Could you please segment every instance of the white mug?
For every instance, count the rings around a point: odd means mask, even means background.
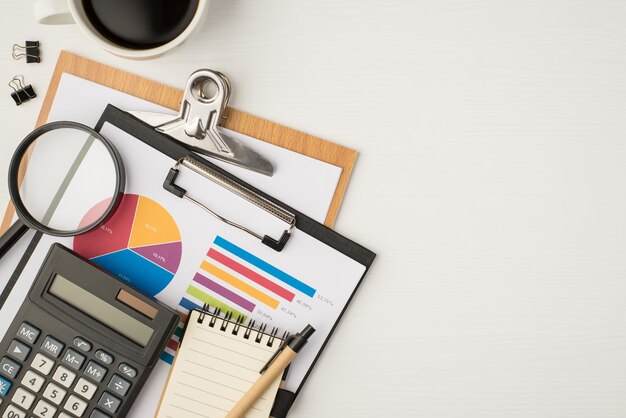
[[[134,59],[147,59],[159,56],[183,43],[194,32],[201,26],[207,14],[209,0],[199,0],[196,12],[186,29],[175,38],[164,45],[148,49],[134,49],[121,46],[104,37],[90,22],[84,9],[82,0],[37,0],[34,4],[35,18],[39,23],[53,25],[76,23],[87,36],[109,52],[122,57]]]

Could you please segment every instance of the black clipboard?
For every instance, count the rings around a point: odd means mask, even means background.
[[[292,405],[322,353],[361,284],[376,256],[373,252],[339,234],[331,229],[248,184],[205,159],[197,154],[193,154],[193,158],[239,185],[259,195],[295,215],[298,230],[307,234],[357,262],[365,267],[364,273],[355,287],[321,347],[297,390],[293,392],[283,389],[279,389],[272,411],[271,417],[282,418],[286,417]],[[95,128],[99,132],[105,123],[109,123],[171,158],[174,162],[191,155],[191,151],[179,142],[173,140],[168,136],[157,131],[151,126],[112,105],[108,105],[98,122]],[[2,307],[15,283],[18,279],[43,236],[39,231],[34,236],[3,291],[0,297],[0,307]]]
[[[366,267],[365,272],[355,287],[346,304],[336,321],[316,357],[297,390],[293,392],[283,389],[279,390],[271,415],[277,418],[285,418],[288,412],[307,379],[311,371],[315,366],[342,317],[357,291],[375,258],[376,254],[362,246],[348,239],[329,228],[237,178],[204,158],[194,154],[194,158],[222,175],[290,212],[296,215],[297,229],[313,237]],[[176,161],[190,155],[190,150],[180,143],[161,133],[137,118],[109,104],[104,112],[95,128],[97,132],[101,130],[105,123],[109,123],[138,139]]]

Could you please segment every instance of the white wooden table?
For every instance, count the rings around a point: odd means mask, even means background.
[[[0,82],[20,72],[43,96],[59,49],[63,48],[177,86],[197,67],[215,68],[228,74],[235,84],[232,106],[361,150],[360,156],[336,228],[380,255],[292,413],[298,417],[614,417],[626,416],[626,66],[626,5],[625,1],[387,0],[257,1],[213,0],[211,16],[200,34],[185,47],[156,61],[128,62],[94,48],[74,27],[42,27],[33,23],[30,1],[2,0],[0,15]],[[5,173],[14,146],[33,127],[42,99],[15,108],[6,86],[0,96],[0,173]],[[10,59],[11,44],[28,39],[42,41],[43,63],[30,65]],[[7,202],[5,181],[0,181],[0,207]]]

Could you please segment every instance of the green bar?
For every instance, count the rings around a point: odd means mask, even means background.
[[[233,318],[235,320],[240,316],[244,317],[242,321],[247,321],[247,316],[238,311],[234,309],[230,306],[218,300],[206,293],[190,285],[187,289],[187,294],[203,302],[208,304],[213,309],[218,308],[223,312],[232,312]]]
[[[175,329],[174,334],[176,336],[180,339],[183,333],[183,328],[179,326]]]

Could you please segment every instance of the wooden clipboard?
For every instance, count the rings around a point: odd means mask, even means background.
[[[333,226],[338,214],[357,155],[355,150],[307,134],[229,107],[226,114],[228,118],[221,124],[224,127],[284,148],[297,152],[342,168],[342,173],[324,224],[329,227]],[[65,51],[61,51],[44,100],[40,112],[36,125],[40,126],[46,123],[62,74],[68,73],[149,101],[174,110],[180,109],[183,91],[148,79]],[[15,213],[13,205],[9,204],[0,227],[0,234],[8,229]]]

